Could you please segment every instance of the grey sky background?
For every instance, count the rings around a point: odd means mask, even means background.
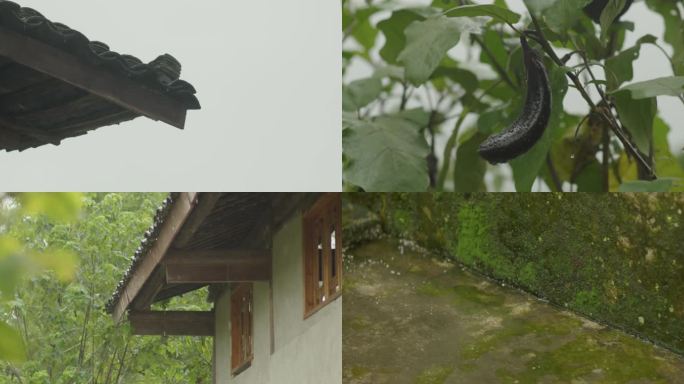
[[[649,10],[641,0],[636,0],[622,19],[635,22],[635,30],[626,35],[625,48],[631,47],[642,35],[651,34],[659,38],[659,43],[671,56],[672,52],[671,47],[662,41],[664,26],[661,15]],[[681,154],[684,149],[684,128],[681,124],[684,120],[684,105],[676,97],[658,97],[659,116],[670,126],[669,140],[671,149],[675,155]],[[643,81],[655,78],[673,75],[671,67],[664,55],[654,46],[648,44],[642,45],[640,56],[633,65],[634,73],[634,78],[631,82]],[[514,191],[514,185],[512,181],[512,173],[509,165],[495,166],[496,171],[487,173],[485,180],[491,189],[495,179],[501,177],[505,180],[503,191]],[[575,89],[569,89],[564,101],[565,108],[574,113],[587,113],[589,109],[586,103]],[[360,78],[366,77],[372,74],[372,68],[361,61],[356,61],[350,67],[345,76],[345,83]],[[468,62],[462,62],[463,66],[474,71],[483,78],[492,78],[497,75],[487,66],[477,63],[478,54],[473,54],[474,61]],[[521,14],[528,13],[522,0],[505,0],[511,9]],[[463,44],[459,44],[450,51],[450,55],[462,61],[468,56]],[[397,2],[406,7],[417,5],[429,5],[432,0],[405,0]],[[437,140],[437,153],[441,153],[450,131],[445,129]],[[377,13],[372,20],[376,22],[389,17],[390,11]],[[476,116],[472,113],[465,121],[464,127],[476,121]],[[548,190],[543,183],[535,183],[533,190]],[[377,58],[377,51],[385,42],[377,41],[375,51]],[[596,99],[598,98],[593,88],[588,88],[590,94]],[[485,4],[493,3],[493,0],[479,0],[478,3]],[[603,76],[602,72],[598,67],[593,70]],[[348,45],[353,46],[354,42],[350,38]],[[363,0],[351,0],[358,4]],[[421,104],[414,102],[413,107]],[[381,34],[378,39],[385,39]],[[474,52],[479,52],[475,46]]]
[[[49,145],[19,153],[0,152],[0,190],[28,191],[82,190],[145,191],[192,190],[255,191],[335,191],[341,189],[341,77],[340,70],[341,12],[338,0],[243,1],[239,0],[204,0],[200,1],[138,0],[16,0],[20,5],[36,9],[51,20],[61,22],[93,39],[105,42],[115,51],[134,55],[147,62],[164,53],[170,53],[184,65],[181,77],[195,85],[203,110],[189,112],[185,131],[143,117],[115,126],[102,128],[84,136],[67,139],[59,146]]]

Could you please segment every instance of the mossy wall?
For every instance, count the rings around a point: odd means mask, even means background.
[[[421,194],[372,194],[349,196],[350,200],[364,203],[381,216],[380,220],[386,232],[412,238],[427,247],[442,252],[471,267],[493,277],[521,287],[556,304],[572,309],[655,341],[680,353],[684,353],[684,194],[481,194],[425,193]]]

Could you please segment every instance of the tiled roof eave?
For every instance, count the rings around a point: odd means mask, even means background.
[[[162,225],[167,217],[175,200],[179,195],[176,193],[171,193],[162,203],[156,212],[151,226],[144,234],[139,246],[131,257],[131,264],[118,284],[110,299],[106,304],[105,308],[108,313],[113,313],[115,306],[120,299],[123,291],[139,266],[157,239],[159,235]]]
[[[122,54],[110,50],[106,44],[96,41],[91,41],[83,34],[63,24],[50,21],[38,12],[30,8],[26,8],[8,0],[0,0],[0,28],[4,28],[29,37],[69,53],[90,65],[105,68],[115,74],[129,78],[142,85],[180,101],[186,109],[200,109],[200,104],[195,95],[196,91],[190,83],[180,79],[181,65],[174,57],[168,54],[161,55],[148,64],[133,56]]]

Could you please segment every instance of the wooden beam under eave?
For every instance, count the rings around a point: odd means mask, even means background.
[[[272,255],[270,249],[216,249],[214,250],[197,250],[193,251],[179,250],[170,250],[163,262],[166,274],[166,284],[206,284],[251,281],[269,281],[271,277]]]
[[[192,265],[174,264],[166,264],[166,278],[167,284],[208,284],[238,282],[246,282],[271,281],[271,262],[262,261],[250,263],[218,264]]]
[[[173,249],[168,251],[167,255],[164,259],[164,265],[224,265],[226,266],[238,264],[253,264],[257,265],[263,262],[270,263],[271,259],[271,249],[223,249],[201,250],[183,250]]]
[[[104,68],[89,65],[75,56],[52,46],[0,26],[0,55],[5,56],[18,63],[66,82],[110,101],[125,108],[155,120],[159,120],[178,128],[182,129],[185,124],[187,109],[181,102],[161,93],[148,88],[124,76],[118,76]]]
[[[133,275],[123,289],[120,296],[113,309],[112,315],[115,322],[119,322],[129,305],[136,297],[159,264],[169,248],[175,237],[185,221],[192,211],[196,203],[197,193],[186,192],[179,194],[174,202],[168,215],[162,224],[158,237],[148,252],[142,259],[140,264],[133,273]]]
[[[187,336],[214,336],[215,318],[213,311],[132,311],[128,317],[132,327],[132,331],[134,335],[160,335],[164,336],[168,335]]]

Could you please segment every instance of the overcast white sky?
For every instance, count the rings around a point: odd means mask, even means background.
[[[60,146],[49,145],[19,153],[0,152],[0,190],[110,190],[139,191],[198,190],[251,191],[329,191],[341,189],[341,80],[340,67],[341,18],[339,0],[248,1],[242,0],[205,0],[199,1],[157,0],[14,0],[22,5],[34,8],[52,20],[62,22],[96,40],[102,41],[118,52],[132,54],[147,62],[164,52],[174,55],[183,65],[182,78],[196,86],[203,110],[189,112],[185,131],[143,117],[117,126],[101,128],[84,136],[65,140]]]
[[[650,11],[642,1],[636,0],[622,19],[635,22],[635,30],[627,34],[625,47],[632,47],[637,39],[646,34],[651,34],[659,38],[659,43],[671,54],[671,47],[662,41],[664,29],[662,18],[659,14]],[[671,149],[675,155],[681,154],[684,149],[684,128],[681,124],[684,120],[684,105],[676,97],[658,97],[658,108],[660,116],[668,123],[671,129],[669,136]],[[666,58],[657,48],[651,45],[642,45],[640,57],[634,63],[634,78],[631,82],[644,81],[659,77],[672,76],[672,70]],[[564,105],[566,109],[575,113],[588,113],[588,107],[578,92],[571,89],[564,100]],[[372,72],[372,68],[358,61],[349,68],[345,78],[345,82],[369,76]],[[507,180],[504,184],[504,191],[514,191],[510,168],[506,166],[497,166],[498,170],[504,175]],[[522,0],[506,0],[509,8],[524,15],[527,11]],[[450,51],[451,56],[462,58],[467,57],[463,44],[459,44]],[[407,7],[415,5],[429,5],[432,0],[404,0],[398,2]],[[442,153],[442,149],[449,133],[446,129],[438,139],[438,153]],[[481,74],[487,73],[496,76],[487,66],[479,66],[474,68]],[[381,20],[389,17],[389,12],[382,12],[375,15],[374,21]],[[488,173],[486,182],[491,185],[494,174]],[[546,190],[545,185],[535,184],[535,190]],[[479,0],[478,3],[486,4],[493,3],[493,0]],[[466,125],[470,122],[475,122],[472,114],[466,121]],[[384,44],[379,41],[376,46],[376,50]],[[363,0],[352,0],[362,4]],[[589,88],[590,93],[594,92],[593,88]],[[600,74],[600,69],[593,69]],[[474,59],[480,55],[473,55]],[[385,39],[380,35],[379,39]]]

